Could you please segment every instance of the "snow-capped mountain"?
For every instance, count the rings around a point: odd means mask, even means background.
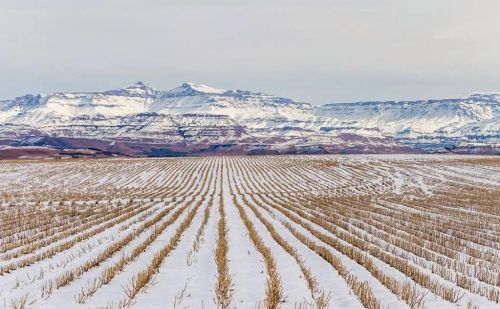
[[[141,81],[125,88],[101,92],[57,93],[49,95],[28,95],[0,102],[0,144],[13,146],[26,145],[50,146],[60,148],[90,148],[119,153],[116,146],[138,149],[147,148],[145,152],[139,150],[130,154],[149,154],[151,149],[169,154],[175,149],[176,153],[194,153],[202,151],[223,151],[268,153],[299,152],[387,152],[468,150],[495,153],[499,151],[500,131],[500,94],[475,94],[461,98],[419,101],[336,103],[316,106],[266,94],[239,90],[224,90],[190,82],[168,91],[157,90]]]

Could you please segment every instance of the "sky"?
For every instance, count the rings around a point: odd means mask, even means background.
[[[229,0],[176,0],[0,0],[0,98],[5,99],[29,93],[41,93],[108,90],[125,87],[140,80],[162,90],[172,89],[188,80],[226,89],[240,89],[264,92],[315,104],[369,100],[397,100],[453,97],[475,92],[500,91],[500,0],[256,0],[249,1]]]

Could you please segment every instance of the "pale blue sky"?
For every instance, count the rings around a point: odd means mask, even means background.
[[[87,90],[105,90],[126,86],[138,80],[146,81],[158,89],[172,89],[187,79],[226,89],[238,88],[266,92],[316,104],[339,101],[433,98],[446,97],[478,91],[500,91],[500,0],[303,0],[204,1],[116,0],[112,1],[82,0],[0,0],[0,98],[4,99],[28,93]]]

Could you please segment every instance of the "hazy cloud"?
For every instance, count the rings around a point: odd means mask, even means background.
[[[262,91],[316,103],[370,99],[395,99],[440,97],[475,91],[500,90],[500,2],[496,0],[411,0],[252,1],[102,1],[34,0],[0,1],[0,98],[8,98],[28,92],[42,92],[88,90],[101,90],[125,86],[137,80],[145,80],[160,89],[171,89],[187,79],[223,88],[239,88]]]

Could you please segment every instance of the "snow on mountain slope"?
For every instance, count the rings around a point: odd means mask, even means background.
[[[87,116],[91,118],[102,116],[107,117],[111,117],[129,115],[144,112],[146,112],[150,97],[146,96],[137,96],[135,92],[131,95],[127,95],[128,89],[122,92],[100,93],[57,93],[52,95],[24,96],[11,101],[5,101],[0,111],[0,119],[2,122],[18,124],[29,124],[35,127],[45,124],[54,124],[70,122],[72,118],[76,117]]]
[[[314,118],[312,105],[305,103],[297,103],[289,99],[277,97],[260,93],[253,93],[248,91],[234,90],[222,90],[199,84],[190,83],[186,83],[181,86],[172,90],[161,93],[155,101],[150,106],[150,111],[161,113],[172,113],[176,114],[193,113],[200,113],[219,114],[226,115],[243,125],[255,128],[257,127],[264,128],[272,124],[276,119],[288,121],[298,120],[305,121]]]
[[[172,90],[166,91],[157,90],[142,82],[138,82],[126,88],[100,92],[60,93],[49,95],[28,95],[0,102],[0,140],[41,135],[60,137],[113,140],[145,140],[153,142],[193,144],[198,143],[216,144],[221,143],[248,143],[301,144],[310,145],[336,143],[341,135],[350,134],[348,140],[353,140],[352,136],[369,137],[382,141],[387,138],[395,138],[397,142],[417,148],[424,144],[427,150],[434,145],[438,148],[472,144],[498,148],[500,135],[500,94],[474,94],[463,98],[419,101],[338,103],[316,106],[266,94],[239,90],[225,90],[191,82],[187,82]],[[366,141],[371,139],[357,139]]]
[[[410,133],[425,135],[439,133],[454,133],[464,126],[492,119],[500,119],[500,101],[491,100],[494,96],[485,97],[476,95],[472,95],[464,99],[454,99],[419,101],[385,102],[367,102],[336,104],[329,104],[319,107],[316,112],[322,119],[327,126],[338,126],[343,123],[347,126],[359,128],[375,128],[386,134],[398,136]]]

